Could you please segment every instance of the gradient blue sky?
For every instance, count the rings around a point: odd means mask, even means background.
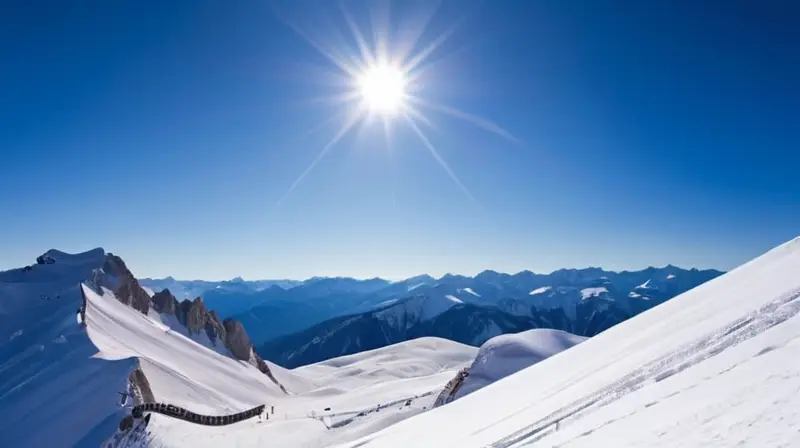
[[[335,67],[285,23],[286,17],[331,48],[356,50],[335,1],[99,1],[3,1],[0,11],[0,269],[26,265],[49,247],[74,252],[99,246],[121,255],[138,275],[189,278],[303,278],[318,274],[398,278],[425,272],[474,274],[487,268],[510,272],[594,265],[618,270],[668,264],[729,269],[800,233],[800,39],[798,3],[770,1],[444,1],[417,45],[419,50],[463,17],[459,28],[433,56],[423,78],[425,98],[490,119],[520,139],[518,145],[441,112],[426,114],[438,129],[422,128],[476,200],[468,199],[410,130],[398,123],[389,153],[380,126],[365,126],[341,140],[278,207],[279,199],[338,129],[334,120],[311,134],[307,132],[343,107],[308,100],[342,91],[330,83]],[[429,10],[431,2],[401,1],[392,4],[392,28],[406,30]],[[344,3],[369,37],[370,13],[363,2]]]

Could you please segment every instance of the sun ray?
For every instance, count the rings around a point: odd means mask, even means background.
[[[401,30],[405,31],[407,35],[401,46],[396,52],[395,58],[392,62],[396,64],[400,64],[408,58],[427,28],[432,19],[441,6],[441,0],[436,0],[428,13],[424,13],[423,17],[417,21],[413,22],[408,26],[401,27]]]
[[[340,0],[339,5],[340,9],[351,32],[357,44],[365,65],[374,65],[376,62],[376,57],[370,52],[369,47],[360,30],[354,20],[352,16],[347,9],[342,0]]]
[[[346,60],[347,58],[338,57],[319,43],[305,32],[293,22],[279,14],[278,13],[280,19],[296,32],[301,37],[305,40],[322,55],[334,64],[341,70],[349,75],[349,76],[354,77],[358,75],[358,71],[356,67],[351,66]]]
[[[464,20],[464,18],[462,17],[441,34],[421,51],[415,55],[412,59],[404,64],[403,69],[404,72],[409,73],[416,69],[421,64],[435,51],[448,40],[450,36],[454,33]]]
[[[406,113],[407,113],[423,123],[427,126],[434,130],[439,131],[438,127],[427,117],[414,107],[409,106],[405,108]]]
[[[404,114],[405,117],[410,126],[430,152],[434,158],[462,191],[472,202],[477,202],[474,197],[464,184],[460,180],[440,155],[433,145],[419,128],[414,121],[408,114]]]
[[[390,19],[389,21],[390,6],[387,1],[376,1],[370,8],[370,18],[372,31],[376,54],[376,62],[381,63],[389,63],[389,54],[388,43],[390,38],[389,33]]]
[[[423,100],[417,97],[409,97],[409,100],[421,106],[444,113],[451,116],[473,124],[489,132],[491,132],[514,143],[519,143],[519,140],[504,129],[498,125],[486,119],[460,110],[454,107],[437,104]]]
[[[322,121],[318,123],[308,130],[302,135],[305,137],[310,136],[326,126],[328,124],[334,121],[339,118],[347,112],[345,109],[334,114]]]
[[[328,95],[323,95],[314,97],[300,101],[299,104],[318,104],[323,103],[331,105],[337,105],[353,101],[360,97],[359,92],[353,91],[348,91],[346,92]]]
[[[304,179],[325,156],[334,145],[345,136],[352,127],[361,119],[364,114],[362,111],[354,111],[350,117],[335,136],[322,148],[317,156],[309,165],[295,180],[290,187],[278,201],[275,206],[279,206]]]
[[[384,116],[382,119],[386,146],[387,162],[389,174],[388,176],[390,185],[391,197],[393,206],[397,206],[396,198],[393,165],[392,129],[392,122],[389,118]]]
[[[444,54],[436,59],[427,61],[424,65],[419,66],[408,73],[408,80],[411,85],[418,85],[417,81],[426,76],[425,75],[434,71],[441,64],[449,60],[473,47],[471,44],[463,44],[457,48]]]

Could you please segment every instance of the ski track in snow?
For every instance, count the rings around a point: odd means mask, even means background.
[[[561,424],[576,420],[631,393],[649,384],[662,381],[686,369],[756,336],[800,313],[800,289],[796,289],[709,335],[705,338],[690,344],[679,350],[643,366],[614,383],[596,392],[552,413],[546,417],[520,430],[489,445],[493,448],[505,448],[520,444],[529,445],[552,433],[557,423]]]

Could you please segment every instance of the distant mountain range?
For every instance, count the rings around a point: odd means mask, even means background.
[[[640,271],[611,272],[596,268],[558,270],[546,275],[525,271],[511,275],[487,270],[473,277],[448,274],[438,279],[423,275],[396,282],[380,279],[358,280],[350,278],[315,278],[300,282],[220,282],[201,294],[208,306],[219,310],[222,317],[230,313],[244,325],[259,354],[285,367],[294,367],[375,348],[423,336],[437,336],[476,346],[497,335],[537,328],[552,328],[583,336],[592,336],[724,273],[716,270],[684,269],[671,265],[660,268],[651,267]],[[144,279],[142,284],[152,287],[152,280]]]

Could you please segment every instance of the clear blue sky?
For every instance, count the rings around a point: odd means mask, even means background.
[[[509,272],[589,266],[630,269],[669,264],[729,269],[800,233],[800,15],[796,2],[708,1],[444,1],[419,41],[418,51],[463,17],[454,34],[427,60],[422,97],[492,120],[519,139],[517,144],[443,113],[426,113],[436,128],[421,128],[474,198],[469,200],[410,129],[398,120],[389,153],[381,125],[362,126],[341,140],[279,205],[275,205],[341,124],[333,120],[309,135],[308,131],[343,107],[309,100],[343,92],[330,82],[337,69],[286,23],[287,18],[328,47],[356,54],[356,46],[335,1],[33,1],[2,2],[0,21],[0,269],[24,265],[49,248],[78,251],[100,246],[121,255],[138,275],[189,278],[303,278],[314,275],[402,277],[424,272],[473,274],[487,268]],[[392,5],[391,28],[408,31],[431,2],[401,2]],[[345,3],[369,38],[370,14],[364,3]]]

